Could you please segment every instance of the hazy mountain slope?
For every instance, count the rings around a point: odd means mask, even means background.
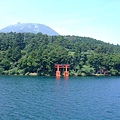
[[[4,32],[7,33],[12,31],[13,32],[18,32],[16,33],[20,32],[22,33],[25,32],[36,33],[40,32],[44,34],[51,35],[60,35],[58,33],[48,26],[42,24],[32,23],[16,23],[18,24],[11,25],[4,28],[0,30],[0,32]]]

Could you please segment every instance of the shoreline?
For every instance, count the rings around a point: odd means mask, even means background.
[[[0,76],[36,76],[37,77],[38,76],[51,77],[53,76],[56,77],[56,75],[39,75],[36,73],[32,73],[28,74],[24,74],[26,75],[21,74],[17,74],[11,75],[13,74],[9,75],[11,74],[0,74]],[[70,75],[67,77],[93,77],[94,76],[99,77],[104,76],[102,77],[107,76],[120,76],[120,75],[113,75],[99,74],[92,74],[90,75]],[[62,76],[60,77],[65,77],[63,76]]]

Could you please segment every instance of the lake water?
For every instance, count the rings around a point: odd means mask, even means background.
[[[59,80],[54,77],[46,77],[12,76],[0,76],[0,120],[120,120],[120,77],[71,77],[67,80],[63,78],[59,79]]]

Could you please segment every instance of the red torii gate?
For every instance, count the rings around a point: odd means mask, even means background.
[[[64,75],[64,77],[68,77],[69,76],[69,72],[68,69],[70,66],[70,64],[55,64],[55,68],[57,68],[56,75],[56,77],[60,77],[61,76],[60,72],[60,68],[65,68]]]

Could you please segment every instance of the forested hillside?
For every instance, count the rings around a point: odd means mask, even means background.
[[[36,34],[30,33],[14,33],[10,32],[12,33],[0,33],[0,74],[11,75],[28,75],[32,73],[36,73],[38,75],[55,75],[55,69],[54,65],[55,63],[64,64],[70,64],[70,75],[80,75],[78,76],[85,75],[103,74],[110,75],[120,75],[120,46],[102,42],[92,38],[75,36],[50,36],[44,35],[40,33]]]

